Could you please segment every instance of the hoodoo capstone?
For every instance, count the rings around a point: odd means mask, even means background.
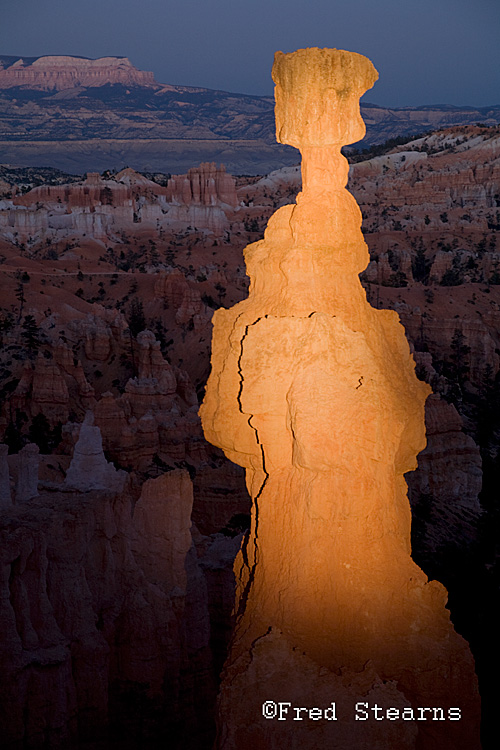
[[[251,281],[248,300],[214,314],[211,374],[200,413],[206,438],[244,468],[253,502],[251,529],[235,562],[237,590],[235,635],[223,675],[219,701],[219,747],[225,750],[249,748],[360,748],[435,750],[479,747],[479,700],[473,660],[466,642],[455,632],[445,605],[448,593],[440,583],[429,580],[411,558],[410,535],[411,516],[404,474],[416,468],[418,454],[425,446],[424,405],[431,388],[416,378],[414,361],[396,312],[371,308],[358,276],[370,260],[361,230],[361,212],[346,187],[348,166],[340,147],[360,140],[366,131],[359,110],[359,97],[376,82],[377,73],[368,58],[342,50],[306,49],[290,54],[276,53],[274,68],[277,140],[301,148],[303,187],[296,204],[282,207],[271,217],[264,239],[245,248],[245,261]],[[376,719],[370,707],[380,705],[383,719]],[[335,721],[325,710],[335,703]],[[320,707],[321,716],[303,711]],[[365,719],[358,704],[368,705]]]

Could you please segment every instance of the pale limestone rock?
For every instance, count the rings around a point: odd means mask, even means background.
[[[12,501],[10,485],[9,467],[7,458],[8,452],[8,446],[4,444],[0,444],[0,509],[7,508],[12,505]]]
[[[112,180],[103,180],[98,173],[89,173],[82,182],[63,185],[45,185],[34,188],[24,195],[16,195],[10,200],[2,201],[0,207],[0,234],[11,238],[14,231],[25,239],[29,237],[52,237],[81,233],[99,240],[116,240],[116,233],[127,229],[135,231],[137,222],[148,230],[187,231],[195,230],[220,236],[231,229],[235,231],[241,225],[234,221],[239,208],[235,178],[226,173],[223,166],[216,168],[214,164],[203,164],[184,175],[171,177],[168,187],[159,186],[130,169],[123,170]]]
[[[95,426],[93,413],[89,411],[86,415],[85,419],[81,426],[78,441],[75,447],[73,456],[64,483],[67,488],[76,489],[84,492],[96,489],[114,491],[118,492],[122,490],[127,474],[123,471],[117,471],[114,466],[106,461],[103,451],[101,433],[99,427]]]
[[[20,504],[25,502],[38,495],[39,448],[36,444],[29,443],[22,448],[18,455],[18,474],[16,486],[16,504]]]
[[[401,748],[478,748],[479,697],[472,658],[466,642],[454,632],[445,605],[447,592],[439,582],[429,580],[410,558],[410,511],[404,474],[417,466],[416,456],[425,446],[424,404],[430,388],[416,379],[413,359],[396,312],[371,308],[357,277],[369,260],[360,229],[362,216],[353,197],[344,189],[349,169],[339,147],[363,138],[364,126],[359,113],[359,96],[375,82],[377,74],[368,59],[346,51],[312,49],[275,57],[277,139],[302,149],[303,190],[295,205],[284,206],[271,217],[263,240],[246,248],[245,259],[251,282],[248,299],[229,309],[215,312],[211,374],[200,413],[206,438],[247,470],[247,485],[253,500],[251,531],[234,565],[237,584],[236,629],[222,684],[219,705],[219,748],[291,746],[311,750],[336,743],[338,730],[319,723],[286,733],[281,745],[260,714],[264,678],[267,695],[283,695],[289,686],[289,674],[314,703],[319,682],[310,666],[321,667],[330,692],[338,686],[340,702],[375,691],[380,684],[397,684],[398,696],[388,693],[389,706],[460,706],[468,722],[438,722],[399,727]],[[342,747],[393,749],[396,741],[389,733],[373,736],[349,734]],[[371,661],[366,684],[338,685],[336,674],[361,674]],[[273,629],[286,641],[286,647],[254,648]],[[304,662],[286,656],[295,649],[306,656]]]

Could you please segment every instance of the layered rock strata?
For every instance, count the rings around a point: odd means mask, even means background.
[[[448,403],[434,393],[428,400],[426,406],[426,422],[427,444],[425,449],[419,456],[419,470],[407,476],[410,498],[416,515],[421,517],[416,529],[425,524],[426,540],[428,546],[434,553],[449,543],[468,545],[476,538],[478,520],[483,513],[478,497],[482,487],[482,462],[479,448],[471,437],[463,431],[463,421],[453,404]]]
[[[378,75],[368,59],[346,51],[311,49],[274,57],[277,139],[302,151],[303,189],[295,205],[284,206],[272,216],[263,240],[246,247],[245,258],[251,284],[248,299],[232,308],[215,312],[211,373],[201,414],[205,437],[246,469],[247,485],[253,500],[251,529],[234,564],[237,582],[236,627],[231,652],[225,667],[219,701],[219,748],[330,748],[477,748],[479,700],[473,662],[467,643],[454,630],[445,607],[447,592],[439,582],[429,580],[410,558],[410,512],[404,473],[417,468],[416,456],[425,446],[424,403],[430,389],[415,377],[414,362],[396,312],[371,308],[357,276],[370,260],[361,232],[361,214],[353,197],[345,189],[349,167],[339,148],[362,138],[365,131],[359,112],[359,97],[372,86]],[[324,716],[293,721],[293,706],[325,707],[337,700],[338,724]],[[397,711],[395,722],[354,719],[358,702]],[[267,700],[290,703],[290,721],[270,717],[262,706]],[[419,717],[420,707],[435,707],[443,718]],[[449,720],[458,706],[462,720]]]
[[[189,169],[186,175],[175,175],[170,178],[167,187],[167,201],[182,204],[191,205],[191,204],[208,206],[222,203],[234,207],[238,206],[238,199],[236,194],[234,178],[226,173],[224,165],[217,168],[216,163],[203,163],[198,167]]]
[[[0,89],[15,87],[25,87],[30,89],[51,90],[59,91],[79,87],[89,87],[120,83],[126,85],[144,86],[155,85],[153,72],[142,71],[134,67],[126,57],[106,57],[95,59],[57,55],[34,58],[0,59]]]
[[[173,176],[165,188],[127,168],[118,173],[114,179],[102,179],[98,173],[89,172],[82,182],[63,185],[40,186],[10,200],[0,200],[0,237],[11,238],[16,236],[31,237],[51,237],[75,234],[91,236],[98,240],[116,239],[115,235],[125,229],[134,230],[138,228],[151,230],[186,231],[187,227],[220,236],[231,227],[241,229],[236,216],[239,204],[235,186],[235,178],[228,174],[222,164],[218,169],[214,163],[203,163],[198,167],[190,169],[186,175]]]

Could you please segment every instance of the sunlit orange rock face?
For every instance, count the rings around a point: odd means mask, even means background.
[[[410,511],[404,474],[416,468],[418,454],[425,446],[424,403],[430,388],[416,378],[414,363],[397,313],[370,307],[358,276],[370,260],[360,229],[362,216],[353,196],[344,189],[349,168],[339,148],[362,138],[365,131],[359,112],[359,97],[376,82],[377,72],[365,56],[339,50],[307,49],[290,54],[276,53],[274,68],[277,139],[302,151],[303,190],[295,204],[282,207],[271,218],[263,240],[246,247],[245,258],[251,282],[248,300],[214,314],[212,369],[201,414],[205,437],[246,469],[247,485],[253,499],[252,526],[235,564],[237,592],[235,633],[219,696],[219,748],[419,748],[477,748],[479,700],[472,656],[465,641],[454,631],[445,607],[447,592],[439,582],[430,581],[410,557]],[[263,716],[263,701],[290,702],[282,721]],[[311,717],[295,707],[324,709],[335,702],[337,720]],[[372,705],[398,710],[398,718],[375,718]],[[449,708],[460,708],[460,720],[449,720]],[[366,720],[355,704],[368,704]],[[418,712],[420,707],[444,709],[440,712]]]

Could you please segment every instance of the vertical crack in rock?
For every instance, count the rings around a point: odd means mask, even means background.
[[[260,447],[262,464],[262,469],[264,473],[264,479],[257,493],[253,499],[255,510],[255,518],[253,536],[253,563],[250,563],[248,555],[248,545],[250,537],[250,533],[246,533],[242,548],[242,554],[244,562],[249,572],[248,579],[238,604],[237,619],[240,619],[244,612],[255,574],[255,571],[258,560],[258,536],[259,514],[259,499],[263,491],[269,476],[266,467],[264,447],[260,440],[257,428],[253,426],[251,422],[253,415],[250,414],[247,421],[248,425],[254,432],[257,443]],[[245,415],[241,400],[244,384],[244,379],[241,365],[243,354],[244,342],[248,334],[250,328],[258,324],[262,317],[259,317],[252,323],[246,326],[240,344],[240,351],[237,366],[240,380],[237,398],[240,412]]]

